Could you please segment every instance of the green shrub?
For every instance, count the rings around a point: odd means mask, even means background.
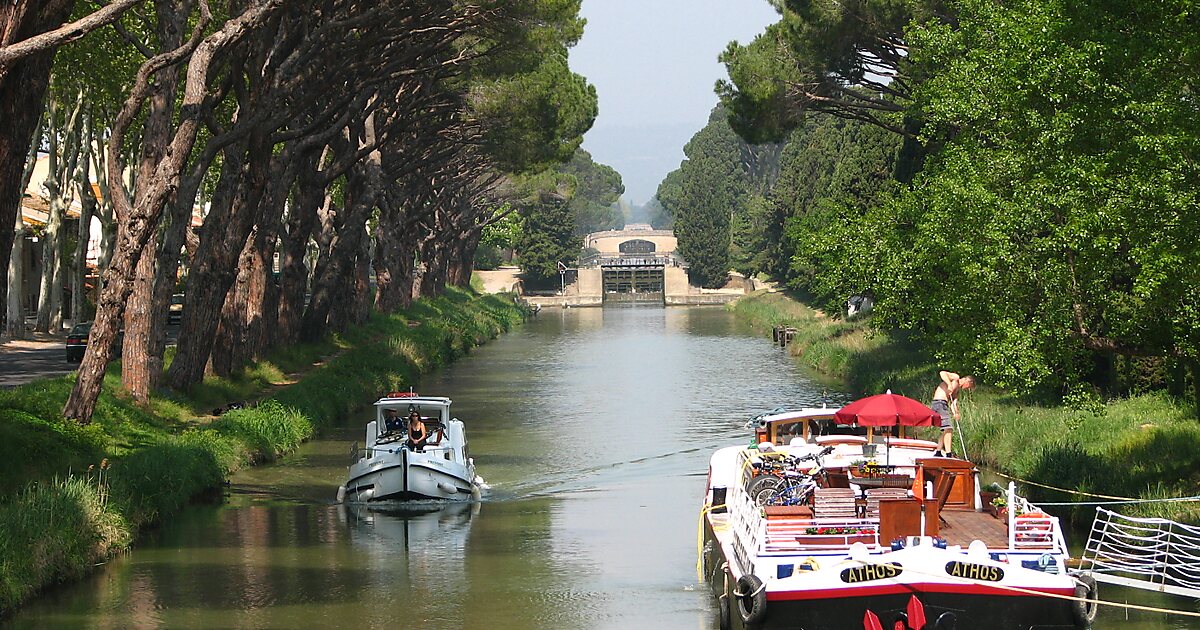
[[[293,450],[312,434],[313,427],[309,419],[294,409],[285,407],[277,401],[267,401],[255,407],[239,409],[228,412],[210,425],[212,430],[222,435],[240,440],[255,457],[267,461],[273,461],[278,457]]]

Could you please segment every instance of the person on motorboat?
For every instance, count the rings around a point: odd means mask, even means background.
[[[419,413],[414,410],[409,414],[408,423],[408,436],[410,449],[416,452],[422,452],[428,440],[428,433]]]
[[[403,431],[403,421],[398,415],[395,409],[388,408],[383,410],[384,424],[384,435],[390,434]]]

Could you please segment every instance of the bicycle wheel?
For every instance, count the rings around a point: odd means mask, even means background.
[[[800,505],[807,502],[815,485],[810,482],[786,486],[788,487],[779,489],[778,504],[785,505]]]
[[[761,507],[772,505],[778,505],[780,500],[780,489],[775,487],[768,487],[763,489],[756,495],[754,495],[754,500],[755,504]]]
[[[754,498],[763,490],[767,488],[778,488],[783,483],[780,478],[773,475],[761,475],[752,479],[747,487],[747,495]]]

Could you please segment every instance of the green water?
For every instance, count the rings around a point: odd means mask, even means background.
[[[809,379],[771,342],[742,329],[722,308],[545,310],[539,318],[424,380],[417,392],[454,398],[456,414],[464,422],[479,472],[492,487],[483,503],[384,510],[337,506],[332,499],[344,478],[351,443],[362,438],[364,418],[347,418],[339,428],[276,465],[250,470],[233,478],[220,505],[195,506],[163,528],[147,533],[133,551],[84,581],[62,587],[26,607],[6,624],[16,628],[259,628],[698,629],[717,628],[714,603],[695,573],[697,525],[708,457],[713,449],[748,438],[741,425],[749,415],[774,408],[820,404],[824,388]],[[1104,609],[1097,627],[1145,630],[1200,628],[1200,622],[1156,614]],[[1195,608],[1191,601],[1102,586],[1103,598],[1155,606]]]

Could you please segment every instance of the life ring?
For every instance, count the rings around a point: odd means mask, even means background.
[[[1083,629],[1090,628],[1097,616],[1098,612],[1097,581],[1089,575],[1084,574],[1075,577],[1077,583],[1074,590],[1075,599],[1072,603],[1072,614],[1074,618],[1076,627]]]
[[[766,589],[763,581],[753,574],[747,574],[740,577],[737,581],[734,594],[737,600],[739,613],[745,625],[756,624],[764,620],[766,615]]]

